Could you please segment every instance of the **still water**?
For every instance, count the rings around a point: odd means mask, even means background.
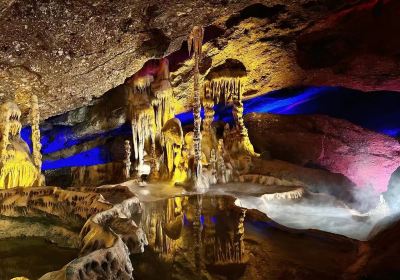
[[[146,202],[142,220],[142,225],[148,237],[149,245],[145,250],[144,254],[132,256],[135,279],[289,279],[337,279],[356,258],[358,248],[355,242],[348,238],[317,231],[309,231],[288,229],[276,223],[258,211],[245,209],[235,205],[235,199],[229,196],[215,195],[193,195],[191,196],[179,196],[172,198],[150,202]]]
[[[58,270],[75,258],[79,254],[78,250],[58,247],[56,245],[50,244],[43,239],[42,238],[16,238],[0,240],[0,280],[8,280],[14,277],[23,276],[32,280],[38,278],[48,272]]]

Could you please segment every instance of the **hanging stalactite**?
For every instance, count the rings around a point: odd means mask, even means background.
[[[132,138],[134,147],[134,156],[137,163],[137,170],[141,173],[144,167],[144,161],[145,143],[151,136],[155,131],[154,112],[151,108],[147,108],[140,111],[134,111],[131,117],[132,134]]]
[[[143,174],[145,146],[145,142],[150,144],[150,159],[150,177],[154,179],[158,177],[157,151],[156,152],[157,141],[160,141],[161,131],[167,121],[174,118],[174,104],[172,87],[169,79],[168,60],[162,58],[154,71],[154,64],[152,70],[147,70],[145,75],[137,74],[129,81],[130,88],[129,99],[129,117],[131,121],[133,137],[134,156],[137,161],[137,168],[139,172]]]
[[[231,101],[233,104],[232,112],[235,123],[235,128],[239,137],[240,151],[244,152],[250,155],[255,156],[254,148],[249,139],[247,129],[244,124],[243,116],[242,87],[243,82],[241,77],[219,77],[211,80],[206,80],[204,84],[204,95],[203,104],[207,104],[208,109],[206,113],[207,123],[212,123],[214,114],[211,111],[212,105],[222,102],[227,103]],[[211,99],[214,103],[212,104]]]

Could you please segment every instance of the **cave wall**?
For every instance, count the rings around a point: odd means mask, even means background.
[[[206,26],[203,63],[199,70],[202,74],[230,59],[236,59],[242,62],[248,72],[245,95],[252,96],[287,87],[304,85],[339,86],[363,90],[399,90],[399,39],[393,35],[399,27],[398,17],[400,9],[399,2],[395,0],[373,0],[363,1],[333,0],[216,1],[171,1],[167,3],[156,1],[137,2],[127,1],[59,1],[28,1],[16,0],[0,3],[0,76],[3,82],[0,88],[0,100],[14,96],[26,114],[29,105],[27,96],[33,92],[39,96],[42,117],[46,118],[90,104],[96,98],[120,84],[140,69],[147,60],[167,57],[171,59],[171,80],[176,91],[182,112],[190,107],[191,99],[186,93],[191,89],[192,81],[191,71],[193,62],[188,60],[186,38],[194,23]]]
[[[94,185],[115,182],[121,177],[122,163],[124,156],[124,139],[131,139],[131,129],[125,118],[126,109],[124,103],[127,97],[126,85],[121,85],[107,93],[92,104],[46,120],[41,125],[42,139],[44,159],[43,168],[46,172],[48,184],[66,186],[84,184]],[[400,114],[396,104],[400,104],[400,95],[395,92],[364,92],[338,87],[314,87],[289,88],[248,99],[244,101],[244,113],[269,113],[281,115],[305,115],[319,114],[346,120],[361,127],[392,137],[399,137],[400,129],[399,124]],[[215,108],[215,121],[221,120],[229,123],[233,123],[231,107],[218,104]],[[193,119],[192,110],[177,115],[184,126],[192,126]],[[30,144],[29,135],[30,131],[29,127],[24,127],[22,137]],[[294,149],[300,149],[301,145],[293,145]],[[378,188],[382,190],[387,187],[380,184]],[[287,160],[287,158],[274,155],[279,159]],[[287,144],[281,143],[283,147]],[[398,140],[393,139],[394,143]]]

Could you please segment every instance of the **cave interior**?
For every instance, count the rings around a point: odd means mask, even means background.
[[[172,1],[44,0],[0,0],[0,280],[169,279],[300,279],[400,279],[400,36],[400,1],[394,0],[216,0]]]

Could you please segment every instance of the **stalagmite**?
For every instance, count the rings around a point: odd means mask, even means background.
[[[199,181],[201,181],[200,177],[202,172],[201,155],[201,117],[200,113],[201,111],[201,107],[199,89],[199,61],[201,57],[202,51],[202,44],[204,33],[204,29],[196,25],[191,32],[189,36],[188,41],[189,55],[191,52],[193,47],[195,67],[194,65],[194,102],[193,106],[194,124],[193,134],[194,148],[194,159],[192,177],[194,184],[194,188],[199,188]]]
[[[227,183],[229,178],[227,178],[227,172],[224,157],[224,146],[223,139],[219,139],[218,145],[217,160],[217,182],[221,184]]]
[[[130,173],[131,163],[130,159],[131,155],[131,149],[130,142],[129,140],[125,140],[124,146],[125,152],[124,167],[124,173],[125,179],[129,179],[130,177]]]
[[[254,149],[249,139],[247,129],[244,124],[243,115],[242,90],[242,79],[238,73],[237,78],[234,73],[226,73],[222,74],[214,74],[214,77],[204,81],[204,90],[203,105],[209,107],[205,111],[205,115],[208,123],[212,123],[214,114],[212,106],[222,101],[226,102],[232,101],[233,105],[232,111],[235,123],[235,128],[237,131],[239,138],[240,152],[244,152],[253,156],[257,155],[254,151]],[[204,125],[204,127],[208,127],[211,125]]]
[[[214,109],[214,105],[215,103],[213,95],[212,97],[212,92],[210,87],[206,86],[204,86],[204,95],[202,101],[202,102],[204,109],[203,131],[204,132],[209,132],[211,128],[212,123],[214,119],[214,113],[215,115]]]
[[[217,157],[216,153],[214,149],[211,150],[210,160],[211,176],[210,183],[212,184],[216,184],[217,182],[218,173],[217,172]]]
[[[156,149],[156,136],[154,132],[152,133],[151,134],[151,146],[150,157],[151,155],[150,164],[150,171],[149,178],[153,180],[158,179],[159,176],[158,171]]]
[[[178,118],[174,118],[167,121],[162,130],[161,143],[163,150],[163,159],[166,170],[165,174],[166,173],[169,179],[173,179],[174,182],[183,182],[186,178],[186,171],[181,169],[182,157],[182,150],[184,142],[183,133],[181,123]]]
[[[34,185],[40,175],[37,168],[34,164],[29,153],[29,149],[26,143],[20,138],[20,133],[22,126],[19,120],[21,115],[21,112],[16,104],[12,102],[7,102],[1,106],[0,116],[1,122],[1,130],[0,151],[1,155],[0,168],[0,189],[5,189],[17,187],[30,187]]]
[[[40,131],[39,127],[40,115],[39,110],[38,99],[36,95],[32,95],[31,98],[31,109],[30,116],[32,128],[32,145],[33,149],[32,151],[33,161],[38,170],[38,174],[41,174],[42,162],[41,146],[42,147],[40,140]],[[39,176],[38,181],[38,186],[41,186],[45,184],[43,176]]]

